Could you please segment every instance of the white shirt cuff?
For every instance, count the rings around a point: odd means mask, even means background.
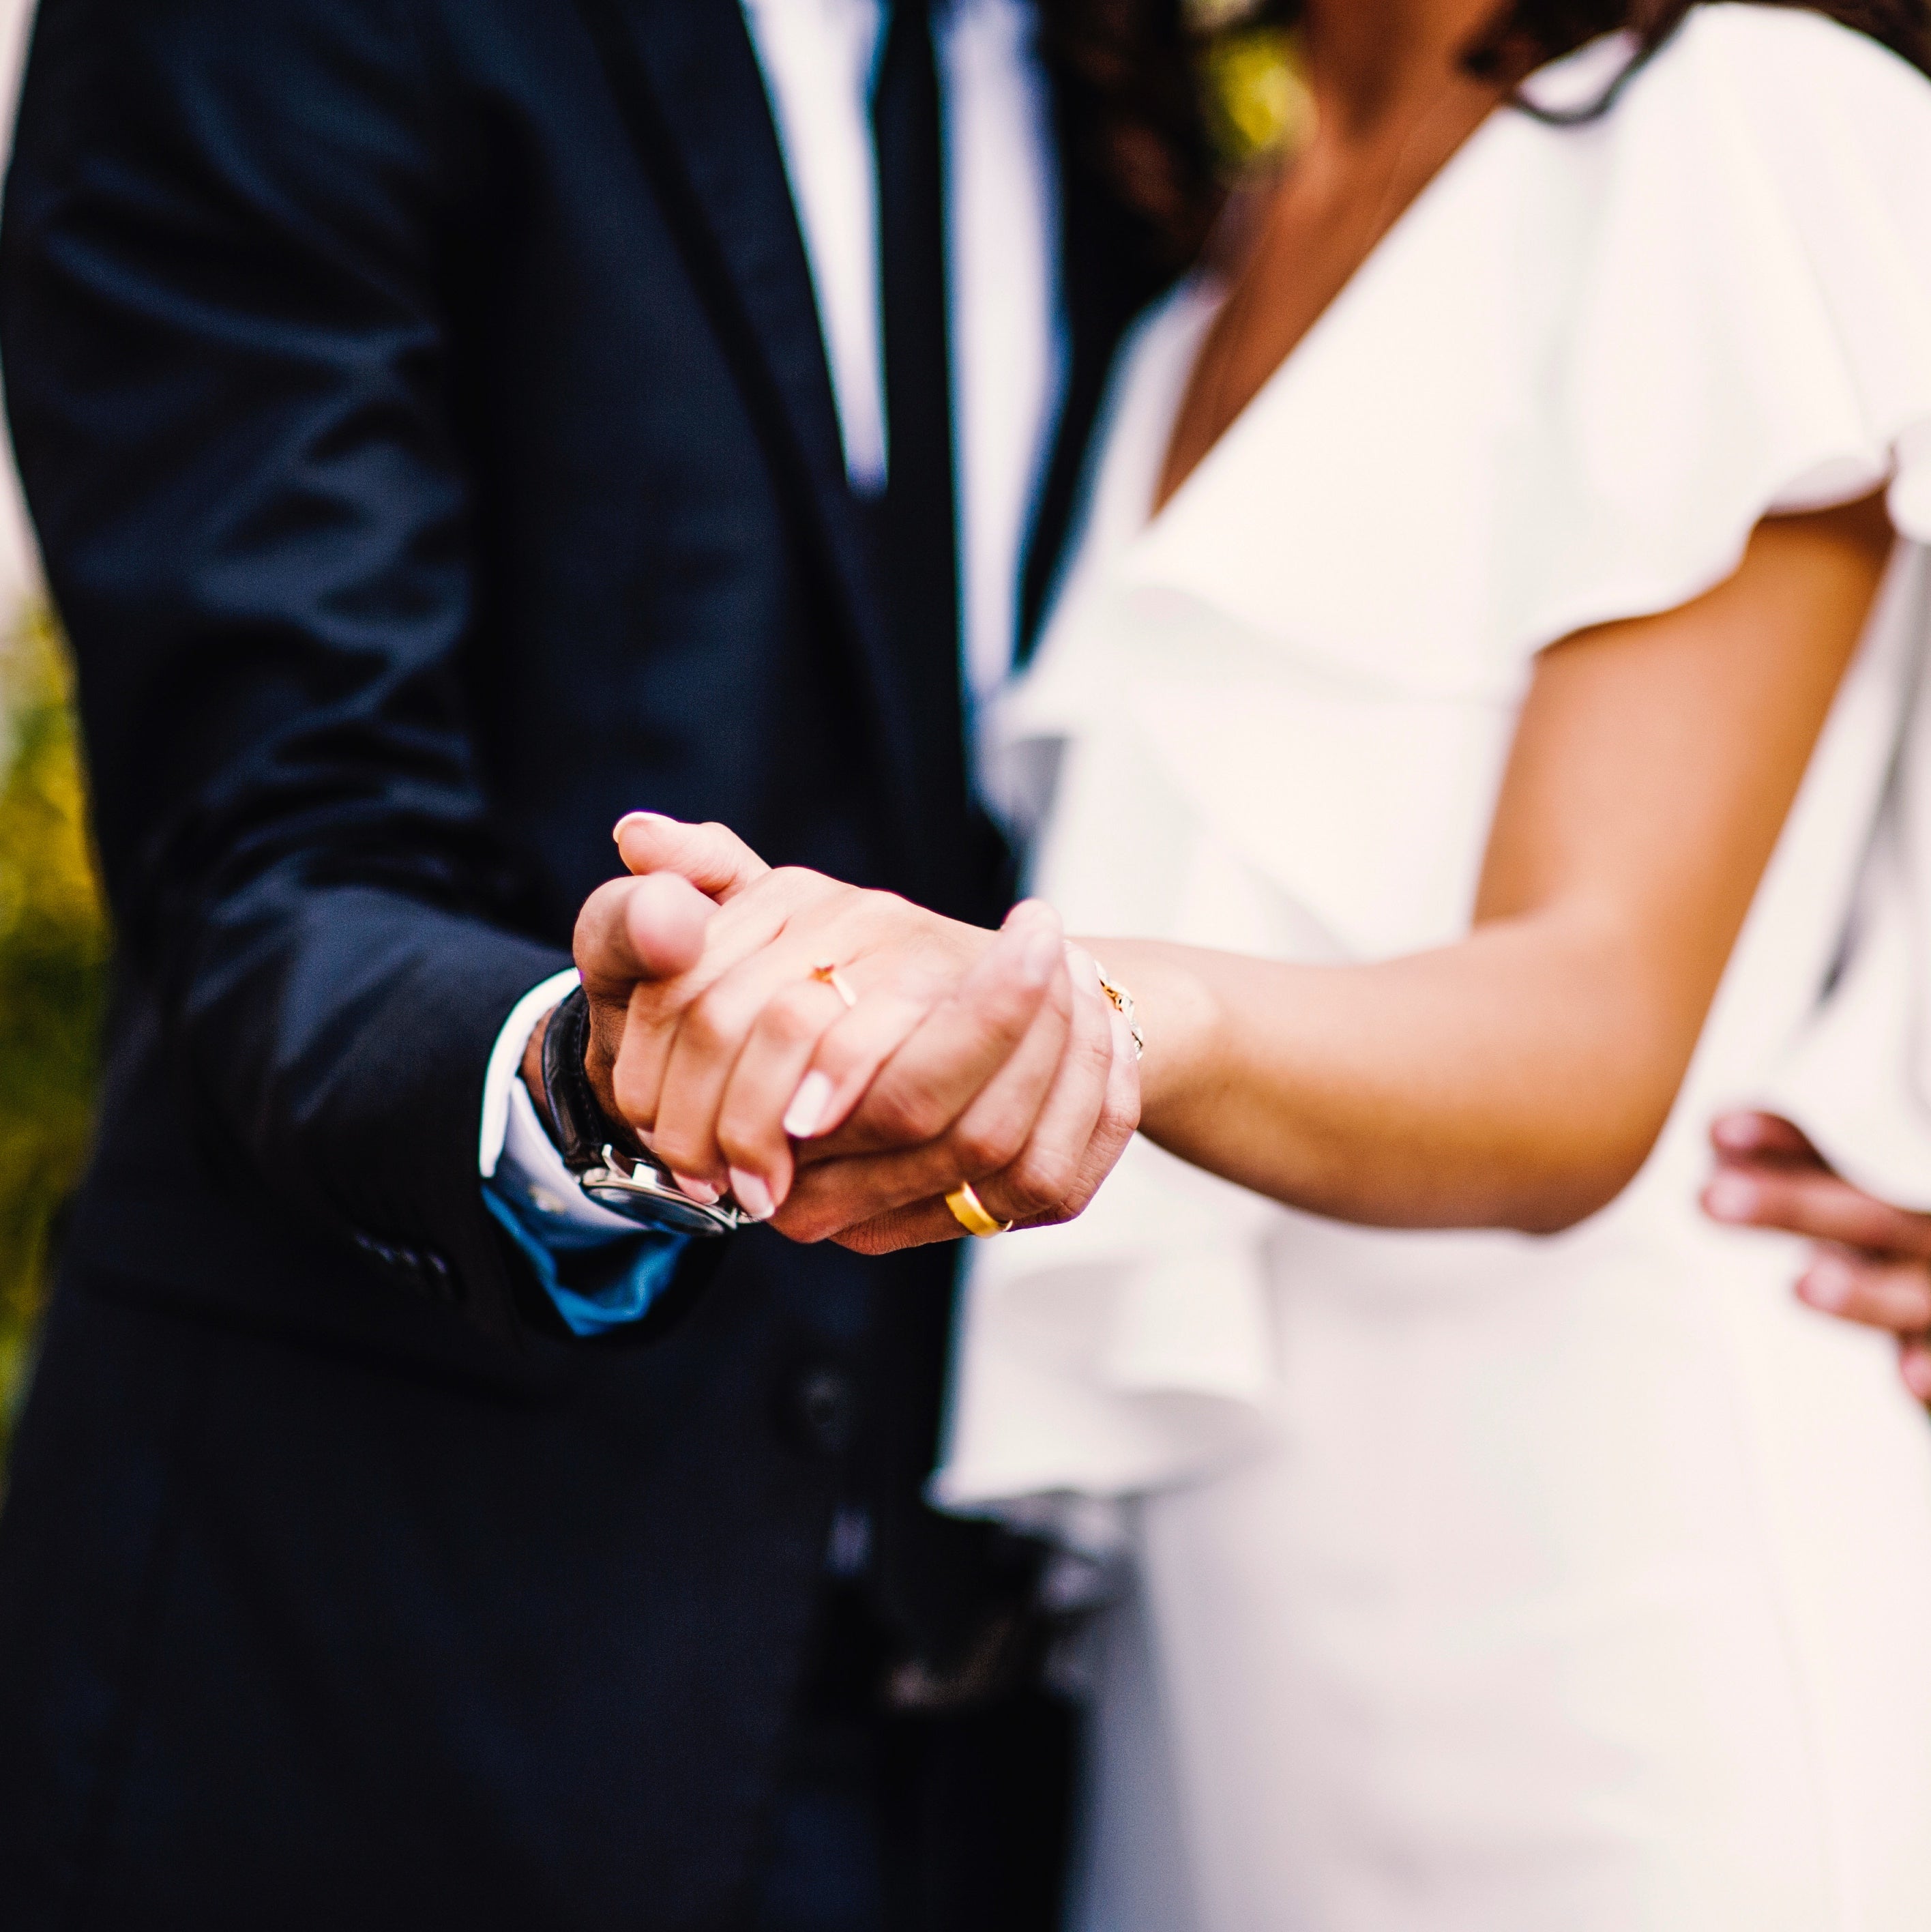
[[[504,1149],[510,1119],[512,1090],[520,1088],[520,1072],[523,1056],[538,1021],[580,984],[580,975],[573,967],[552,976],[527,992],[511,1011],[495,1042],[486,1072],[479,1144],[479,1172],[485,1180],[494,1176]]]
[[[537,1022],[580,983],[574,968],[553,976],[528,992],[511,1011],[494,1045],[486,1075],[479,1154],[479,1172],[502,1194],[526,1202],[544,1214],[586,1231],[634,1236],[637,1225],[585,1198],[536,1112],[532,1097],[519,1075],[522,1059]]]

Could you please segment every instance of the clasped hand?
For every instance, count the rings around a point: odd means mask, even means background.
[[[957,1237],[963,1232],[943,1197],[965,1180],[991,1216],[1025,1227],[1066,1220],[1081,1211],[1120,1155],[1139,1119],[1138,1066],[1124,1025],[1100,990],[1097,969],[1042,902],[1021,902],[997,933],[939,916],[892,894],[855,888],[802,868],[770,868],[727,828],[633,813],[616,827],[617,846],[630,874],[593,893],[578,918],[574,950],[591,1009],[588,1075],[606,1111],[626,1120],[694,1198],[715,1201],[727,1189],[745,1210],[800,1241],[830,1239],[869,1254]]]

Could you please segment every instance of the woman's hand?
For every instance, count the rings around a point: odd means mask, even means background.
[[[968,982],[888,1060],[844,1130],[800,1149],[801,1172],[775,1225],[796,1239],[833,1238],[859,1251],[876,1253],[958,1237],[961,1228],[944,1198],[961,1180],[970,1181],[986,1212],[1018,1228],[1067,1221],[1084,1210],[1137,1129],[1141,1108],[1138,1060],[1123,1022],[1099,991],[1097,968],[1080,947],[1063,947],[1072,999],[1063,1045],[1036,1107],[1032,1100],[1045,1064],[1037,1030],[982,1085],[963,1044],[970,1036],[976,998]],[[989,952],[974,975],[985,975],[993,962]]]
[[[994,1216],[1019,1222],[1063,1218],[1082,1208],[1132,1135],[1138,1090],[1089,962],[1070,960],[1055,914],[1036,902],[1016,907],[999,934],[938,917],[890,894],[864,891],[797,868],[772,871],[725,829],[634,814],[616,828],[620,852],[637,877],[600,888],[579,920],[576,951],[592,1008],[589,1073],[607,1106],[632,1123],[694,1196],[713,1199],[727,1186],[744,1208],[799,1239],[836,1238],[874,1252],[960,1233],[942,1197],[962,1180],[973,1180]],[[792,1196],[801,1147],[815,1170]]]
[[[1897,1338],[1903,1379],[1918,1401],[1931,1401],[1931,1216],[1893,1207],[1860,1190],[1834,1173],[1801,1132],[1788,1120],[1751,1111],[1720,1117],[1711,1130],[1719,1169],[1705,1190],[1702,1204],[1714,1219],[1730,1224],[1776,1228],[1809,1237],[1816,1244],[1809,1264],[1795,1285],[1799,1298],[1822,1312],[1888,1332]]]

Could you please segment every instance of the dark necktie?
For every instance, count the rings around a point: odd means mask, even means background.
[[[891,0],[874,100],[889,466],[887,487],[873,521],[880,581],[919,764],[919,875],[913,890],[939,910],[985,921],[998,914],[993,834],[968,801],[961,694],[941,108],[931,32],[932,0]],[[940,1520],[922,1505],[919,1486],[931,1463],[952,1303],[945,1276],[925,1276],[922,1292],[895,1282],[874,1304],[866,1426],[874,1534],[871,1598],[897,1652],[944,1671],[972,1648],[988,1611],[982,1528]]]
[[[930,0],[891,0],[872,109],[877,166],[889,480],[876,524],[880,580],[922,761],[927,810],[920,830],[925,888],[943,899],[967,889],[968,806],[961,697],[953,453],[947,333],[946,251],[940,96],[931,33]]]

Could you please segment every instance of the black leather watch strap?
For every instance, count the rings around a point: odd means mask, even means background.
[[[586,1070],[589,1017],[587,997],[580,986],[571,992],[551,1013],[543,1046],[541,1068],[545,1096],[562,1158],[573,1173],[581,1173],[601,1162],[602,1149],[607,1144],[632,1156],[640,1150],[628,1128],[606,1114],[593,1093]]]

